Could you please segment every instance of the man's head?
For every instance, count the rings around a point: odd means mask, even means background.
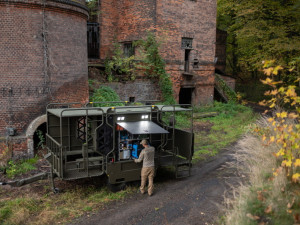
[[[148,145],[148,141],[145,139],[143,139],[140,143],[141,145],[146,146]]]

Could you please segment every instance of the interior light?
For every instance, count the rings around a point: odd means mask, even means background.
[[[126,117],[121,117],[121,120],[124,120],[125,118]]]
[[[141,118],[144,119],[148,119],[148,115],[142,115]]]

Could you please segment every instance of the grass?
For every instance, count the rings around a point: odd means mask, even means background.
[[[279,225],[300,224],[300,193],[299,184],[293,183],[289,181],[283,169],[279,171],[277,176],[273,176],[274,168],[278,166],[277,160],[274,156],[274,153],[278,151],[278,147],[275,145],[263,146],[260,138],[249,133],[246,137],[239,141],[235,157],[239,163],[231,166],[237,169],[240,173],[246,176],[246,182],[234,190],[235,199],[230,198],[226,199],[227,205],[222,223],[228,225],[239,225],[270,224]],[[263,127],[267,127],[266,123]]]
[[[14,177],[36,169],[36,167],[34,166],[37,162],[38,161],[38,157],[35,157],[30,159],[18,161],[17,162],[11,161],[8,162],[8,166],[4,169],[6,169],[6,174],[8,178],[14,178]]]
[[[0,188],[0,194],[5,195],[5,199],[0,199],[0,224],[6,225],[15,224],[54,224],[61,223],[63,224],[86,213],[90,213],[97,210],[102,206],[107,203],[115,200],[119,200],[124,198],[126,194],[135,192],[135,188],[129,187],[125,190],[115,193],[110,192],[106,187],[98,188],[94,187],[74,186],[62,193],[58,194],[54,194],[48,190],[49,188],[46,184],[43,188],[42,193],[34,193],[26,191],[25,195],[19,192],[17,193],[3,193],[6,191]],[[41,180],[40,184],[44,184],[46,182]]]
[[[250,108],[231,102],[227,104],[216,102],[212,106],[208,106],[195,109],[197,113],[217,112],[220,114],[214,117],[199,119],[197,119],[193,122],[196,124],[207,124],[206,127],[210,125],[210,130],[202,129],[198,132],[195,133],[195,150],[193,160],[194,162],[198,160],[205,159],[208,157],[216,155],[220,150],[233,143],[239,139],[241,135],[245,133],[249,124],[254,121],[256,117]]]

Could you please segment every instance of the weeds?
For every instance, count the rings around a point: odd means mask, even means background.
[[[274,171],[272,170],[277,164],[276,158],[272,155],[278,150],[275,146],[262,146],[260,139],[256,136],[249,134],[247,136],[238,142],[237,149],[235,156],[237,160],[237,170],[242,174],[246,175],[249,182],[242,185],[237,189],[234,192],[235,199],[226,199],[227,205],[227,211],[223,223],[228,225],[253,224],[280,224],[285,225],[294,223],[294,220],[300,212],[299,205],[300,201],[299,196],[299,191],[296,186],[290,183],[289,182],[285,174],[284,170],[278,171],[278,175],[274,178],[272,175]],[[259,122],[263,127],[267,127],[267,121],[263,119]]]
[[[241,135],[246,132],[247,127],[250,123],[254,121],[256,117],[253,113],[251,109],[247,107],[233,102],[226,103],[215,102],[214,105],[194,109],[197,112],[218,112],[219,115],[209,118],[205,118],[196,120],[196,122],[212,124],[210,130],[213,132],[206,132],[205,130],[201,130],[195,133],[195,152],[193,157],[194,161],[216,155],[219,151],[221,149],[238,140]]]
[[[10,196],[4,200],[0,200],[0,220],[4,225],[13,224],[50,224],[65,223],[74,218],[93,211],[98,210],[100,206],[111,201],[122,199],[126,194],[134,192],[133,188],[129,187],[125,190],[117,193],[110,193],[107,188],[98,189],[94,187],[78,187],[74,186],[71,190],[67,190],[63,193],[56,195],[52,193],[48,193],[49,190],[44,190],[48,194],[28,193],[25,197],[12,199],[16,196]],[[0,194],[4,194],[4,190],[0,190]]]
[[[46,141],[45,138],[43,131],[39,130],[37,130],[36,133],[38,137],[39,141],[37,145],[37,148],[42,147],[40,148],[44,148],[46,146],[44,145]]]
[[[37,155],[36,157],[30,159],[24,160],[18,161],[20,162],[9,161],[6,170],[6,174],[8,178],[13,178],[18,175],[20,175],[32,170],[34,170],[37,168],[33,165],[37,163],[38,159]]]

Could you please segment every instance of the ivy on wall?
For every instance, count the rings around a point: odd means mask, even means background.
[[[227,97],[229,101],[237,101],[238,99],[236,92],[230,87],[227,84],[221,77],[219,74],[215,74],[215,82],[219,89],[221,89],[221,90],[225,96],[226,97]]]
[[[165,67],[165,63],[163,59],[159,53],[159,49],[160,43],[156,39],[154,34],[149,31],[146,40],[140,40],[135,42],[134,45],[140,47],[141,62],[138,64],[138,68],[145,70],[147,77],[151,79],[157,79],[162,93],[163,99],[165,104],[175,104],[175,100],[173,95],[172,82],[170,78],[170,75],[166,72]]]
[[[139,40],[134,42],[133,46],[139,48],[139,56],[138,61],[135,56],[125,57],[120,43],[114,43],[114,48],[112,57],[105,60],[105,70],[106,78],[109,82],[116,81],[124,81],[135,80],[135,74],[137,74],[137,71],[144,71],[147,77],[152,80],[157,78],[162,94],[163,100],[165,104],[174,104],[176,103],[173,95],[172,82],[169,75],[165,69],[165,63],[159,53],[159,47],[160,45],[157,41],[153,33],[149,32],[147,36],[146,40]]]
[[[108,82],[117,81],[123,81],[134,80],[135,78],[134,74],[135,74],[136,65],[135,58],[134,56],[126,57],[124,56],[123,51],[121,47],[121,44],[117,43],[114,43],[114,48],[112,57],[109,60],[108,57],[105,61],[105,71],[107,78]]]

